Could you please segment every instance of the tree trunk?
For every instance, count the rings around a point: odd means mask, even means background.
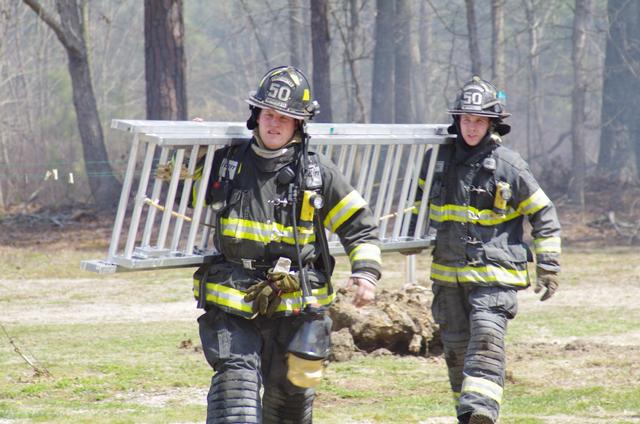
[[[592,0],[576,0],[572,39],[573,46],[572,51],[572,59],[574,79],[574,85],[572,93],[572,109],[571,122],[572,144],[572,169],[573,173],[571,183],[569,187],[569,195],[572,202],[584,208],[584,197],[586,166],[585,141],[586,103],[586,95],[588,79],[586,68],[586,38],[587,23],[592,7]]]
[[[310,0],[311,14],[312,50],[313,74],[313,86],[314,96],[320,105],[320,114],[314,119],[318,122],[332,122],[331,92],[330,71],[330,59],[329,52],[330,40],[328,26],[328,0]]]
[[[68,66],[72,83],[73,99],[82,146],[86,172],[92,195],[97,206],[103,208],[109,208],[117,205],[121,188],[120,184],[114,176],[108,159],[91,79],[85,36],[84,12],[85,2],[77,4],[76,0],[56,0],[56,7],[61,21],[57,21],[51,13],[43,8],[37,0],[23,0],[54,32],[64,47],[68,57]]]
[[[529,46],[527,55],[528,73],[528,81],[527,88],[528,94],[526,122],[527,131],[526,134],[527,160],[533,157],[535,153],[542,152],[545,165],[549,162],[547,150],[544,145],[542,114],[541,101],[542,103],[542,95],[540,87],[540,44],[544,25],[553,7],[544,4],[544,0],[523,0],[523,5],[527,22],[527,29],[529,41]],[[536,146],[536,152],[533,151]]]
[[[411,9],[411,4],[409,0],[396,0],[395,20],[394,24],[395,28],[395,77],[394,81],[395,91],[395,123],[411,123],[412,99],[411,68],[411,18],[412,14]]]
[[[295,67],[300,69],[304,68],[302,54],[302,39],[304,31],[303,28],[303,22],[301,4],[301,0],[288,0],[289,10],[289,26],[290,48],[290,64]]]
[[[372,86],[371,123],[390,123],[394,121],[393,112],[393,108],[394,104],[392,103],[394,87],[394,44],[393,40],[394,2],[383,0],[376,0],[375,41]]]
[[[431,17],[427,11],[428,5],[426,2],[420,2],[420,7],[418,16],[416,17],[418,21],[418,37],[414,37],[413,44],[416,46],[412,49],[414,57],[413,62],[414,63],[412,77],[414,93],[413,97],[414,103],[414,122],[425,122],[431,118],[431,103],[432,93],[430,81],[431,79],[429,56],[432,42]]]
[[[492,82],[499,90],[504,89],[505,75],[505,50],[504,15],[504,0],[492,0]]]
[[[607,39],[603,77],[603,91],[601,118],[602,125],[601,129],[598,165],[602,172],[607,173],[624,182],[638,180],[640,164],[640,136],[638,132],[637,115],[640,105],[638,96],[629,93],[638,93],[640,89],[638,81],[640,73],[640,16],[640,3],[623,0],[608,0],[609,31]]]
[[[473,0],[465,0],[467,21],[469,49],[471,64],[471,71],[473,75],[482,76],[482,64],[478,40],[477,22],[475,17],[474,2]]]
[[[156,120],[187,120],[187,109],[186,84],[185,80],[186,66],[183,43],[184,39],[184,26],[182,12],[182,0],[145,0],[144,4],[145,10],[144,24],[145,38],[145,63],[147,119]]]

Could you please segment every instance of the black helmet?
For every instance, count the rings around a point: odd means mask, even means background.
[[[504,101],[505,97],[503,92],[498,92],[493,85],[477,76],[474,76],[471,81],[467,82],[460,91],[452,108],[447,111],[450,115],[470,114],[484,116],[501,119],[508,117],[512,114],[506,112]]]
[[[266,73],[260,81],[257,91],[249,93],[249,98],[244,100],[252,106],[259,108],[269,108],[296,119],[310,119],[320,110],[317,101],[313,100],[310,85],[306,77],[301,71],[294,67],[290,66],[281,66],[273,69]]]

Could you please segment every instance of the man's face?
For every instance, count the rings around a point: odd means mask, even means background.
[[[490,117],[467,114],[460,115],[460,129],[465,142],[470,146],[476,146],[483,138],[486,134],[490,126]]]
[[[282,114],[272,109],[261,109],[257,122],[258,124],[258,133],[264,144],[267,149],[274,150],[280,149],[292,139],[296,128],[296,119]]]

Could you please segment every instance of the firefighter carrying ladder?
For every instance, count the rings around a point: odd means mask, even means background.
[[[194,209],[186,208],[193,186],[208,181],[215,149],[226,145],[247,141],[252,135],[243,122],[226,122],[112,120],[112,128],[132,134],[131,146],[107,258],[103,260],[89,260],[80,262],[83,270],[104,274],[116,272],[199,266],[216,252],[211,240],[213,213],[205,204],[205,190],[198,190]],[[311,123],[306,127],[310,137],[310,148],[331,158],[354,188],[364,197],[378,222],[382,252],[399,251],[416,251],[431,247],[434,237],[429,230],[427,202],[415,203],[422,160],[427,149],[434,149],[430,160],[435,161],[439,145],[449,142],[446,125],[414,124],[325,124]],[[169,161],[173,164],[170,182],[156,178],[156,165],[166,165]],[[407,256],[407,282],[415,282],[415,256]],[[345,254],[336,236],[329,235],[330,252],[334,255]],[[204,156],[204,165],[200,179],[193,178],[198,158]],[[423,181],[426,193],[431,185],[432,170]],[[412,227],[410,218],[417,214],[417,222]],[[428,169],[435,169],[432,162]],[[181,177],[183,182],[179,193]]]

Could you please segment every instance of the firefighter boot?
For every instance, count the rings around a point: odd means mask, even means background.
[[[494,424],[494,423],[493,419],[488,416],[481,413],[473,413],[470,418],[469,423],[470,424]]]

